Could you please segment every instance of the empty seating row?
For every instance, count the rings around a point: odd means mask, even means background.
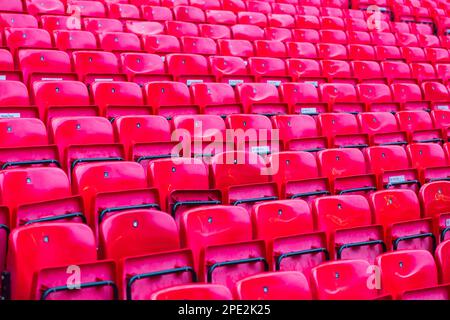
[[[95,230],[105,216],[116,211],[113,207],[125,209],[130,206],[159,207],[177,217],[191,205],[230,204],[250,209],[257,202],[280,199],[303,199],[311,203],[322,196],[328,195],[361,194],[370,199],[374,194],[405,193],[404,201],[410,201],[409,209],[416,203],[415,211],[408,216],[432,218],[436,216],[433,209],[426,209],[422,215],[415,192],[422,183],[434,182],[439,188],[441,195],[448,186],[449,166],[438,157],[434,159],[420,158],[430,145],[417,145],[410,151],[415,153],[412,166],[400,147],[372,147],[367,151],[371,164],[366,164],[362,153],[355,149],[331,149],[319,152],[318,162],[311,153],[299,152],[285,152],[271,155],[269,167],[260,156],[238,152],[221,153],[212,158],[210,166],[198,159],[183,158],[152,160],[146,169],[138,163],[104,156],[107,150],[104,146],[92,151],[92,146],[72,146],[69,151],[86,151],[91,147],[90,152],[100,154],[98,158],[82,158],[73,163],[69,177],[60,168],[16,168],[1,171],[2,204],[11,210],[11,225],[15,226],[38,221],[59,205],[65,214],[57,210],[49,216],[56,220],[86,217]],[[82,196],[86,213],[81,209],[71,197],[72,194]],[[447,232],[445,222],[438,220],[439,231],[444,238]],[[441,202],[440,208],[449,204],[445,196],[435,200]],[[17,198],[17,190],[30,190],[24,196]],[[34,202],[39,202],[34,210],[26,206]],[[363,221],[372,221],[370,211]],[[106,207],[102,202],[113,202]],[[430,188],[430,197],[435,196]],[[295,168],[306,169],[299,172]],[[64,202],[61,198],[71,198]],[[51,201],[47,205],[41,201]],[[70,210],[74,215],[66,215]],[[395,210],[404,207],[399,205]]]
[[[210,55],[219,53],[223,54],[227,47],[234,46],[241,51],[245,48],[246,56],[254,55],[254,49],[250,41],[255,41],[256,53],[261,56],[269,56],[273,53],[277,56],[288,56],[295,57],[295,42],[320,43],[319,48],[327,44],[337,44],[345,48],[345,45],[359,45],[387,47],[383,50],[400,51],[399,47],[409,48],[422,59],[426,59],[423,48],[450,48],[449,37],[439,37],[431,35],[400,34],[396,37],[393,33],[383,32],[347,31],[326,29],[318,31],[313,29],[296,29],[291,33],[289,29],[272,28],[261,31],[258,36],[248,33],[248,25],[242,25],[243,35],[231,37],[231,31],[226,26],[202,25],[200,34],[196,28],[193,32],[181,31],[164,34],[162,27],[155,26],[152,22],[146,23],[129,23],[127,28],[134,32],[124,32],[120,30],[102,31],[96,39],[94,34],[88,31],[74,30],[55,30],[52,37],[49,32],[43,29],[27,28],[6,28],[5,33],[5,43],[13,52],[22,48],[58,48],[62,50],[91,50],[99,48],[108,51],[121,52],[146,51],[152,53],[168,53],[181,52],[181,47],[187,53],[198,53]],[[391,53],[390,59],[397,58]],[[399,55],[399,59],[407,58]],[[282,43],[287,41],[286,46]]]
[[[103,237],[111,241],[105,244],[106,261],[96,262],[96,246],[94,236],[88,227],[79,223],[44,223],[21,227],[12,231],[9,244],[8,269],[11,273],[13,299],[48,299],[100,297],[104,299],[147,299],[158,290],[172,286],[191,283],[196,281],[205,282],[224,285],[233,291],[236,283],[246,277],[259,274],[268,270],[264,242],[252,239],[248,215],[237,208],[219,207],[188,210],[184,215],[184,222],[191,227],[185,238],[193,250],[181,249],[179,239],[173,238],[176,225],[169,223],[170,216],[159,211],[145,210],[124,211],[109,218],[104,222]],[[448,241],[440,244],[436,251],[436,263],[431,253],[425,250],[403,250],[381,254],[375,258],[375,266],[382,270],[369,270],[370,264],[364,260],[347,260],[325,263],[314,261],[308,270],[295,269],[311,276],[312,283],[318,282],[322,285],[315,288],[319,294],[318,299],[331,299],[334,295],[326,289],[346,287],[348,291],[336,290],[342,293],[341,299],[374,299],[382,293],[391,295],[395,298],[401,297],[405,291],[425,288],[448,282]],[[82,277],[81,290],[70,290],[65,280],[67,265],[76,265]],[[129,246],[127,241],[139,237],[139,246]],[[367,286],[369,275],[375,275],[373,286]],[[67,255],[68,243],[78,254]],[[166,241],[155,243],[156,235],[149,230],[160,232],[158,239]],[[119,274],[115,274],[114,262],[119,264]],[[232,219],[233,227],[229,227],[226,219]],[[326,278],[334,279],[334,287]],[[219,233],[206,231],[223,231]]]
[[[448,165],[445,152],[449,152],[448,142],[441,146],[448,138],[449,110],[432,112],[435,127],[429,114],[424,111],[400,111],[395,116],[389,113],[377,112],[361,113],[357,116],[344,113],[322,113],[316,119],[308,115],[281,115],[270,118],[260,115],[235,114],[227,116],[225,121],[218,115],[198,115],[174,116],[173,125],[162,116],[120,116],[112,123],[103,117],[79,116],[53,117],[48,126],[48,134],[44,123],[37,119],[26,118],[10,119],[0,119],[2,142],[0,160],[3,169],[23,164],[57,164],[68,170],[82,158],[96,158],[95,154],[104,153],[104,157],[126,159],[134,161],[150,157],[161,158],[181,154],[188,157],[198,155],[210,156],[225,150],[247,150],[264,156],[283,150],[317,152],[329,148],[355,148],[373,150],[375,145],[405,159],[408,150],[411,158],[415,159],[416,149],[430,158],[419,167]],[[413,160],[414,167],[426,160]],[[402,162],[389,165],[403,166],[407,161]],[[95,152],[96,148],[104,150]],[[31,155],[29,150],[35,150]]]
[[[305,83],[281,83],[273,78],[266,83],[244,83],[246,75],[239,79],[232,79],[233,75],[223,74],[221,80],[230,83],[237,82],[236,89],[226,83],[204,83],[198,80],[206,76],[188,76],[184,79],[190,86],[181,82],[163,81],[146,81],[154,75],[135,74],[145,84],[144,90],[135,82],[113,81],[94,81],[99,77],[121,78],[116,74],[103,75],[87,74],[93,82],[90,88],[91,96],[85,83],[70,80],[58,81],[54,74],[49,73],[43,77],[53,76],[51,81],[35,81],[30,95],[25,84],[10,80],[0,81],[0,89],[3,95],[0,99],[0,114],[4,117],[37,117],[45,122],[52,117],[76,115],[90,116],[95,115],[105,116],[110,119],[123,115],[144,115],[157,114],[170,118],[178,114],[208,114],[225,116],[236,113],[252,113],[268,115],[285,114],[294,114],[315,115],[327,112],[343,112],[356,114],[363,112],[402,112],[406,115],[414,111],[428,111],[433,110],[443,118],[435,118],[435,128],[439,129],[449,125],[446,116],[449,107],[447,87],[441,83],[428,81],[419,86],[411,83],[397,83],[390,86],[380,83],[362,83],[355,86],[349,83],[323,83],[319,85],[312,79],[307,80],[305,74]],[[418,117],[424,121],[423,129],[434,129],[429,116],[419,112]],[[401,123],[401,130],[406,130]],[[394,132],[398,129],[388,129]]]

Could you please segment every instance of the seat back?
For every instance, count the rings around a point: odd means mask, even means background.
[[[9,242],[8,265],[8,269],[11,273],[11,298],[15,300],[25,300],[33,298],[32,291],[32,284],[35,278],[36,273],[45,268],[75,265],[96,260],[96,248],[94,236],[90,228],[84,224],[74,223],[51,223],[47,224],[35,224],[18,228],[12,231]]]
[[[178,230],[174,220],[171,216],[164,212],[153,210],[130,210],[118,213],[105,219],[100,226],[100,246],[101,256],[107,259],[112,259],[117,260],[127,257],[137,256],[179,249],[179,239]],[[129,245],[132,243],[136,245]]]
[[[236,286],[237,298],[241,300],[311,300],[312,296],[307,278],[300,272],[287,271],[283,272],[268,273],[247,277],[237,282]]]

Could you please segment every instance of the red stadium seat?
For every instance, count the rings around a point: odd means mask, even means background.
[[[285,62],[281,59],[277,58],[255,57],[251,57],[248,61],[251,74],[254,75],[257,82],[266,82],[274,85],[278,87],[282,82],[288,82],[292,79],[288,76]]]
[[[379,295],[379,291],[376,287],[372,288],[368,287],[370,273],[370,265],[367,261],[361,260],[347,260],[345,261],[336,261],[323,264],[312,269],[311,280],[315,298],[319,300],[373,300]]]
[[[448,223],[450,216],[449,217],[448,204],[449,200],[447,196],[449,194],[450,182],[446,181],[435,181],[423,185],[419,193],[420,198],[423,210],[424,217],[433,219],[436,229],[436,234],[439,234],[441,242],[450,238]]]
[[[57,149],[49,145],[49,141],[45,125],[39,119],[29,118],[5,118],[0,120],[0,135],[1,139],[0,146],[0,164],[2,169],[6,169],[21,166],[36,166],[41,165],[46,166],[53,165],[60,166]]]
[[[439,81],[435,70],[433,66],[433,65],[426,63],[411,63],[410,65],[412,72],[412,76],[417,79],[419,83],[426,81]]]
[[[408,158],[406,151],[401,145],[391,145],[387,144],[385,145],[369,147],[366,151],[367,159],[369,162],[372,170],[378,177],[379,189],[404,188],[409,188],[417,192],[419,187],[419,176],[417,170],[413,169]]]
[[[230,39],[231,37],[231,31],[229,27],[228,26],[211,24],[201,24],[199,26],[200,37],[210,38],[210,40],[226,39]],[[216,47],[216,45],[213,46]]]
[[[103,32],[122,32],[123,30],[123,25],[120,20],[115,19],[101,18],[83,18],[83,21],[84,29],[93,33],[99,34]]]
[[[429,113],[425,111],[421,110],[413,110],[409,111],[401,111],[396,114],[400,129],[407,132],[409,136],[409,140],[412,142],[418,142],[422,143],[437,142],[437,143],[442,142],[442,134],[441,130],[434,129],[433,123]]]
[[[437,82],[433,82],[425,82],[421,85],[425,100],[427,101],[431,101],[433,108],[440,109],[449,109],[450,105],[448,102],[448,98],[450,95],[447,88],[442,84]]]
[[[324,59],[328,59],[345,60],[349,57],[348,56],[347,50],[345,46],[341,44],[327,43],[319,43],[317,46],[319,58]]]
[[[224,203],[232,204],[236,206],[240,205],[249,208],[255,203],[263,201],[275,200],[278,199],[278,192],[276,184],[272,183],[268,170],[262,157],[254,152],[231,151],[215,155],[211,161],[213,184],[214,188],[221,190],[223,195]],[[239,172],[238,176],[232,172]]]
[[[119,32],[104,32],[99,35],[100,46],[102,50],[113,52],[120,52],[131,51],[129,52],[137,51],[141,51],[141,43],[137,35],[131,33]]]
[[[12,227],[16,227],[18,208],[23,205],[57,199],[67,198],[71,196],[69,181],[66,174],[61,169],[53,167],[30,167],[28,168],[19,168],[12,170],[5,170],[0,173],[1,181],[0,190],[2,191],[1,204],[9,208],[11,216],[10,221]],[[17,195],[17,190],[22,190],[26,193],[18,199]]]
[[[359,124],[356,117],[354,115],[346,113],[324,113],[318,115],[318,123],[321,130],[321,134],[326,137],[327,137],[329,146],[335,148],[349,147],[358,148],[365,148],[369,146],[369,139],[368,135],[360,132]]]
[[[311,300],[311,294],[307,278],[300,272],[288,272],[265,273],[267,274],[251,276],[238,281],[236,285],[237,296],[239,300]]]
[[[297,58],[314,59],[318,58],[317,50],[315,45],[311,43],[305,42],[288,42],[287,44],[288,56],[292,58]]]
[[[125,81],[125,75],[121,74],[118,59],[113,53],[101,51],[77,51],[73,53],[73,57],[76,73],[78,74],[79,80],[85,82],[88,86],[97,81]]]
[[[418,45],[418,40],[415,34],[407,33],[401,33],[396,35],[397,43],[398,46],[405,47],[417,47]]]
[[[448,50],[443,48],[426,48],[424,49],[427,59],[433,63],[445,62],[449,62],[450,60],[450,54]]]
[[[241,0],[222,0],[222,7],[224,10],[228,10],[234,12],[245,11],[247,7],[245,2]]]
[[[272,124],[269,118],[263,115],[245,114],[233,114],[227,116],[225,121],[228,129],[232,129],[235,146],[235,149],[239,151],[244,150],[249,150],[252,152],[265,156],[273,152],[278,151],[278,148],[276,139],[272,134]]]
[[[441,146],[436,143],[412,143],[407,146],[408,154],[411,160],[412,165],[418,169],[420,174],[421,182],[424,183],[430,182],[436,180],[446,180],[450,175],[450,167],[448,164],[446,156]]]
[[[361,131],[368,134],[372,145],[404,145],[408,143],[406,132],[400,132],[397,122],[394,115],[390,113],[386,112],[365,112],[357,115],[358,120],[360,125]]]
[[[272,118],[275,128],[279,130],[280,138],[286,150],[294,150],[317,151],[324,149],[328,144],[327,138],[320,136],[320,134],[316,122],[310,115],[316,114],[317,110],[315,107],[309,107],[301,108],[301,115],[282,115]]]
[[[323,29],[328,30],[328,29],[333,30],[341,30],[345,29],[345,23],[343,19],[338,17],[328,16],[323,16],[319,17],[319,18],[321,25],[321,27],[322,31]]]
[[[186,36],[181,38],[181,43],[183,47],[183,51],[186,53],[196,54],[209,55],[213,55],[217,54],[217,48],[216,44],[213,39],[200,37],[190,37]]]
[[[375,222],[384,226],[386,233],[386,242],[392,250],[415,249],[422,249],[434,252],[436,241],[433,232],[431,219],[421,219],[421,211],[419,201],[415,192],[411,190],[385,190],[376,192],[371,195],[371,204],[375,219]]]
[[[198,106],[192,105],[190,92],[188,86],[185,84],[180,82],[160,81],[155,81],[146,84],[145,89],[147,97],[147,104],[151,106],[154,114],[158,114],[170,118],[179,114],[196,114],[200,111]]]
[[[288,59],[287,62],[288,72],[295,82],[304,82],[312,84],[317,87],[322,83],[326,82],[326,79],[321,72],[319,62],[315,60],[311,59]]]
[[[233,289],[237,280],[268,270],[268,265],[265,256],[263,241],[252,241],[252,229],[250,217],[243,208],[227,206],[216,206],[193,209],[185,212],[181,218],[181,225],[182,243],[193,250],[200,281],[204,282],[222,284]]]
[[[285,152],[274,153],[268,158],[272,169],[277,171],[272,173],[273,179],[278,185],[280,192],[288,199],[303,199],[309,203],[311,203],[315,198],[330,194],[328,179],[321,176],[315,156],[311,153],[302,151],[283,151]],[[299,171],[295,169],[298,165],[305,168],[309,168],[307,172]]]
[[[173,218],[165,212],[154,210],[125,210],[107,218],[100,224],[100,253],[103,258],[108,259],[112,259],[117,261],[125,257],[140,256],[147,254],[177,250],[180,244],[179,241],[178,229]],[[138,245],[132,246],[128,245],[133,241]]]
[[[175,16],[175,20],[182,21],[197,23],[201,23],[205,22],[205,15],[202,9],[196,7],[190,6],[185,6],[181,5],[173,8],[174,16]]]
[[[388,61],[382,61],[381,64],[384,74],[384,75],[390,83],[401,82],[413,82],[412,77],[411,70],[408,64],[402,62]]]
[[[87,220],[97,238],[99,234],[99,227],[101,223],[116,214],[126,210],[137,209],[156,209],[160,207],[156,190],[147,188],[147,183],[144,169],[140,164],[133,162],[104,161],[106,162],[81,163],[74,168],[72,184],[72,190],[82,196]]]
[[[90,104],[89,94],[87,88],[82,82],[74,81],[64,81],[60,82],[56,81],[38,81],[33,84],[34,99],[35,103],[39,110],[39,116],[44,122],[55,116],[96,115],[98,114],[97,109]]]
[[[68,52],[80,50],[97,50],[97,42],[95,36],[91,32],[78,30],[57,30],[53,32],[54,36],[56,48],[60,50]]]
[[[173,75],[175,80],[184,83],[188,86],[190,86],[195,83],[211,82],[215,81],[213,75],[209,73],[209,67],[207,58],[201,55],[197,54],[168,54],[166,58],[168,68],[168,72]]]
[[[419,46],[425,48],[425,50],[428,48],[437,48],[441,46],[441,44],[439,40],[439,37],[434,35],[428,34],[419,34],[418,33],[417,38],[419,42]]]
[[[368,173],[363,153],[359,149],[353,148],[349,148],[347,149],[330,149],[319,151],[318,156],[319,163],[322,174],[331,180],[332,186],[333,194],[343,195],[348,193],[355,194],[353,193],[366,195],[376,190],[376,179],[374,175]]]
[[[308,203],[302,200],[280,200],[255,205],[252,211],[252,219],[254,227],[254,237],[257,239],[265,239],[267,243],[267,254],[270,264],[274,270],[302,271],[307,275],[311,267],[319,264],[328,258],[328,251],[327,251],[323,234],[314,232],[313,217],[310,209]]]
[[[425,52],[422,48],[416,47],[402,47],[401,50],[402,56],[406,62],[410,63],[413,62],[424,62],[427,60]]]
[[[437,286],[427,288],[408,291],[403,293],[401,297],[402,300],[449,300],[450,296],[450,285],[439,285]]]
[[[401,60],[402,56],[399,47],[395,46],[380,45],[376,46],[375,45],[375,50],[377,59],[382,61],[389,60]]]
[[[348,83],[324,83],[320,85],[320,92],[321,90],[322,101],[328,103],[329,109],[334,112],[345,112],[356,113],[364,111],[364,105],[359,102],[355,86]]]
[[[140,13],[139,8],[131,4],[123,3],[109,3],[108,6],[109,17],[115,19],[140,19]]]
[[[279,41],[278,41],[257,40],[255,42],[256,54],[261,57],[276,57],[283,58],[287,56],[286,48],[283,42]]]
[[[82,163],[100,161],[118,161],[124,159],[124,152],[121,145],[114,144],[114,135],[112,125],[106,118],[98,117],[82,117],[57,117],[52,119],[50,125],[52,140],[58,147],[63,165],[63,167],[70,175],[76,166]]]
[[[222,116],[235,113],[243,113],[242,106],[241,104],[237,103],[234,90],[229,84],[223,83],[198,83],[191,86],[191,89],[195,104],[200,106],[202,113]]]
[[[49,31],[47,32],[52,32],[58,30],[68,30],[75,31],[81,29],[81,22],[79,18],[70,16],[45,15],[40,17],[40,18],[43,29]]]
[[[13,56],[9,50],[4,49],[0,49],[0,79],[5,80],[20,81],[22,80],[20,72],[16,71],[15,70],[15,66],[13,58]]]
[[[3,28],[38,28],[38,24],[37,20],[34,16],[20,13],[0,13],[0,26]]]
[[[221,5],[220,0],[207,0],[209,1],[203,0],[190,0],[189,3],[192,6],[194,6],[204,10],[209,9],[220,9],[221,7]]]
[[[125,31],[141,36],[148,35],[156,35],[164,33],[164,25],[160,22],[149,21],[133,20],[127,20],[125,23]]]
[[[284,7],[282,8],[283,4],[273,4],[279,6],[277,7],[285,12],[277,13],[269,14],[267,18],[268,18],[268,24],[270,27],[281,28],[291,28],[295,27],[295,19],[292,15],[288,13],[284,13],[287,11],[293,9],[294,13],[291,14],[295,13],[295,9],[294,7]],[[283,9],[287,8],[286,9],[286,11],[283,10]]]
[[[434,127],[442,130],[442,132],[444,140],[448,141],[449,137],[449,133],[450,131],[449,129],[450,125],[449,121],[450,111],[445,109],[446,108],[442,108],[443,110],[438,109],[436,110],[431,111],[430,115],[433,121]]]
[[[144,100],[142,90],[140,86],[134,83],[124,82],[117,82],[113,81],[111,82],[95,82],[92,86],[92,93],[95,104],[99,107],[99,111],[101,115],[111,119],[121,115],[130,115],[151,114],[151,111],[149,107],[144,106]]]
[[[320,35],[318,31],[313,29],[294,29],[293,33],[295,41],[300,42],[316,43],[320,42]]]
[[[321,60],[321,66],[322,72],[329,82],[338,83],[343,83],[356,84],[357,80],[353,77],[353,73],[350,64],[345,61],[337,60]]]
[[[172,11],[168,8],[159,6],[143,5],[141,8],[142,13],[142,17],[146,20],[151,21],[161,21],[161,22],[173,20],[173,16]]]
[[[405,83],[396,83],[391,85],[392,92],[394,97],[396,101],[400,103],[401,110],[423,110],[427,111],[430,110],[429,102],[423,101],[422,92],[419,86],[415,84]]]
[[[263,40],[264,38],[264,30],[261,28],[255,25],[249,24],[236,24],[230,27],[233,35],[233,39],[244,40],[252,41],[257,40]]]
[[[224,301],[225,300],[232,300],[232,295],[229,289],[223,285],[207,284],[194,284],[190,285],[186,285],[176,286],[165,289],[163,289],[152,294],[150,298],[152,300],[218,300]]]
[[[371,45],[371,38],[369,33],[364,31],[348,31],[348,43],[350,44],[366,45]]]
[[[236,14],[232,11],[224,10],[207,10],[205,11],[206,17],[206,22],[210,24],[229,25],[233,25],[237,23],[237,18]]]
[[[311,15],[296,15],[295,18],[296,23],[296,27],[300,29],[320,29],[320,22],[318,17]]]
[[[179,161],[170,159],[160,159],[152,161],[149,165],[148,170],[148,174],[150,185],[159,190],[160,200],[163,210],[170,213],[178,222],[184,211],[192,207],[211,205],[216,205],[221,203],[221,194],[216,190],[208,190],[209,186],[209,175],[208,166],[200,160],[195,160],[188,158],[184,158]]]
[[[159,55],[146,53],[121,53],[122,65],[122,69],[124,73],[128,76],[128,80],[134,82],[138,84],[142,87],[147,83],[153,81],[172,81],[173,77],[166,73],[164,61]]]
[[[19,0],[3,0],[2,2],[1,0],[2,11],[9,12],[23,12],[23,5],[21,1]]]
[[[239,39],[229,40],[225,39],[223,40],[218,40],[218,44],[219,50],[221,55],[227,56],[242,57],[250,57],[254,55],[254,50],[252,45],[250,41],[246,40]]]
[[[171,129],[168,120],[161,116],[149,115],[151,116],[123,116],[116,118],[113,124],[118,141],[124,145],[127,154],[127,158],[131,160],[139,163],[146,167],[147,162],[154,159],[170,157],[177,142],[171,140]]]
[[[30,106],[30,102],[28,90],[26,86],[22,82],[18,81],[4,80],[0,82],[0,117],[39,117],[39,113],[35,108]]]
[[[21,50],[18,54],[19,61],[25,83],[27,83],[31,86],[36,81],[48,81],[77,80],[76,75],[72,73],[72,68],[70,58],[66,52],[53,50],[39,50],[27,49],[25,50]]]
[[[244,83],[237,86],[237,92],[240,100],[243,105],[244,110],[249,113],[256,113],[268,115],[271,115],[283,113],[287,113],[288,106],[281,101],[277,87],[270,83]]]
[[[280,92],[282,96],[284,102],[288,104],[291,111],[291,113],[298,113],[308,115],[316,115],[320,113],[325,112],[328,110],[327,104],[321,102],[318,91],[316,87],[313,83],[308,83],[284,83],[280,85]]]
[[[320,35],[321,41],[326,43],[347,44],[348,41],[347,36],[345,32],[341,30],[320,30]]]
[[[196,24],[190,22],[174,21],[167,21],[165,22],[166,26],[167,34],[170,35],[178,37],[185,36],[199,36],[198,27]]]
[[[391,46],[396,46],[397,44],[397,39],[396,39],[394,34],[389,32],[373,32],[372,35],[372,41],[374,45]]]
[[[450,274],[448,270],[450,254],[449,253],[449,241],[443,241],[436,249],[436,251],[435,256],[439,272],[439,278],[441,283],[448,283],[450,278]]]
[[[61,2],[57,0],[48,0],[44,1],[32,0],[26,2],[28,13],[29,13],[35,16],[46,14],[64,14],[65,12],[64,4]],[[3,11],[3,6],[2,9]]]
[[[239,25],[240,24],[245,24],[257,26],[263,28],[267,26],[267,18],[265,14],[264,13],[256,12],[238,12],[237,16]]]
[[[186,143],[191,143],[191,153],[195,156],[202,155],[206,157],[209,157],[217,153],[223,152],[225,137],[225,132],[226,128],[224,120],[218,115],[203,114],[201,115],[186,115],[174,116],[173,123],[175,130],[185,131],[183,132],[179,132],[182,137],[186,139]],[[185,155],[189,157],[190,153]],[[199,146],[195,144],[199,142]]]
[[[210,58],[211,72],[215,75],[218,82],[224,82],[234,87],[239,84],[246,82],[254,82],[254,77],[250,75],[247,67],[247,63],[241,58],[236,56],[212,56]]]
[[[6,42],[13,54],[18,50],[26,48],[39,49],[45,49],[53,47],[52,46],[50,34],[46,30],[33,28],[6,28],[5,31]]]
[[[89,17],[103,17],[106,15],[106,11],[104,6],[103,3],[96,1],[76,0],[72,0],[68,6],[72,8],[77,8],[82,16]]]
[[[386,83],[380,66],[378,62],[374,61],[360,60],[350,62],[352,67],[355,79],[358,79],[359,83]],[[355,54],[359,57],[360,52]]]
[[[143,46],[145,51],[149,53],[159,54],[176,53],[181,52],[181,46],[179,41],[177,37],[171,35],[160,34],[156,35],[143,35]]]
[[[345,196],[334,196],[320,197],[314,200],[313,205],[313,209],[317,223],[318,230],[326,232],[328,240],[330,256],[337,260],[344,259],[363,259],[372,264],[376,256],[387,250],[383,240],[383,228],[379,225],[371,225],[372,219],[370,207],[366,198],[360,195],[347,195]]]
[[[360,101],[364,103],[368,111],[375,112],[394,112],[398,111],[400,107],[399,107],[398,103],[394,102],[392,97],[392,93],[389,86],[382,84],[375,83],[373,84],[369,83],[357,84],[357,90],[359,95]]]
[[[403,292],[426,287],[437,285],[437,270],[433,257],[428,251],[422,250],[403,250],[399,251],[386,253],[376,258],[376,265],[381,268],[381,284],[383,292],[391,294],[395,297],[399,297]]]
[[[94,236],[88,226],[77,223],[53,223],[49,224],[36,224],[13,230],[9,245],[9,256],[8,269],[11,273],[11,299],[18,299],[117,299],[117,287],[114,281],[114,265],[98,263],[94,264],[96,257],[96,248]],[[78,265],[82,274],[82,285],[86,285],[82,290],[70,290],[66,281],[67,277],[66,269],[71,265]]]

